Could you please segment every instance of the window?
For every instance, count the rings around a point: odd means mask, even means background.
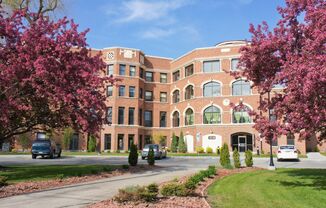
[[[272,146],[278,146],[278,138],[274,139],[272,139]]]
[[[128,119],[128,124],[130,125],[134,125],[134,114],[135,108],[129,108]]]
[[[135,98],[135,87],[133,86],[129,86],[129,97],[133,98],[134,96]]]
[[[173,81],[178,81],[180,78],[180,71],[179,70],[173,73]]]
[[[160,92],[160,102],[167,102],[167,93],[165,92]]]
[[[142,122],[143,117],[143,113],[142,109],[139,109],[138,121],[140,126],[144,125],[143,124],[143,120]]]
[[[251,123],[251,118],[249,114],[250,110],[250,108],[248,106],[244,105],[240,105],[236,106],[233,110],[233,123]]]
[[[176,111],[173,113],[172,120],[173,127],[179,127],[180,123],[179,112]]]
[[[204,110],[204,114],[203,119],[204,124],[216,124],[221,123],[221,113],[219,108],[215,106],[211,106],[209,107]]]
[[[194,123],[194,113],[192,109],[190,108],[189,107],[186,111],[185,116],[185,125],[193,125]]]
[[[239,80],[234,82],[233,81],[232,88],[232,95],[250,95],[251,93],[250,83],[247,81],[243,80]]]
[[[213,97],[220,96],[221,94],[221,87],[219,83],[217,82],[212,82],[214,81],[210,82],[209,82],[204,85],[204,89],[202,90],[204,90],[203,95],[204,93],[204,97]]]
[[[118,134],[118,143],[117,141],[118,146],[118,150],[123,150],[124,148],[124,140],[123,142],[124,138],[124,134]]]
[[[160,82],[163,83],[167,83],[167,73],[160,73]]]
[[[107,113],[106,118],[108,124],[112,124],[112,107],[108,107],[107,109]]]
[[[119,96],[125,96],[125,86],[121,85],[120,87],[119,85]]]
[[[269,113],[270,111],[269,116],[269,120],[272,121],[277,121],[277,117],[275,113],[274,109],[269,109]]]
[[[118,124],[124,124],[124,109],[126,108],[122,107],[119,107],[118,110]]]
[[[119,67],[119,75],[125,75],[125,73],[126,65],[124,65],[120,64]]]
[[[192,64],[186,67],[185,68],[185,77],[192,75],[194,72],[194,65]]]
[[[295,145],[295,138],[293,134],[289,133],[287,136],[287,145]]]
[[[173,93],[173,103],[178,103],[180,100],[180,95],[179,90],[175,90]]]
[[[142,68],[140,68],[139,74],[140,78],[144,78],[144,69]]]
[[[111,86],[107,86],[107,96],[109,97],[113,95],[113,86],[109,85]]]
[[[153,95],[152,91],[145,91],[145,100],[148,101],[153,101]]]
[[[194,87],[191,85],[190,85],[186,87],[185,92],[185,100],[192,99],[194,96]]]
[[[151,144],[152,143],[152,139],[150,135],[145,135],[144,141],[145,139],[145,146],[147,144]]]
[[[231,59],[231,70],[233,71],[237,71],[238,70],[238,66],[239,60],[238,58],[233,58],[235,59]]]
[[[128,134],[128,150],[130,150],[131,144],[134,144],[134,134]]]
[[[166,127],[166,116],[167,112],[163,111],[160,111],[160,127]]]
[[[143,89],[141,87],[139,90],[139,98],[142,99],[143,99]]]
[[[213,61],[204,61],[203,64],[203,72],[205,73],[209,73],[220,72],[220,62],[219,60],[215,60]]]
[[[107,75],[109,76],[113,75],[114,71],[113,73],[114,67],[114,65],[112,64],[108,65],[107,66]]]
[[[153,72],[150,72],[146,71],[145,74],[145,80],[149,82],[153,82]]]
[[[130,77],[136,76],[136,67],[134,66],[129,66],[129,76],[132,76]]]
[[[144,114],[145,127],[152,127],[153,126],[152,123],[152,111],[145,111]]]
[[[111,134],[104,134],[104,149],[107,150],[111,150]]]

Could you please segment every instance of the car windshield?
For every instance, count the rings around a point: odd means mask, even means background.
[[[285,150],[283,149],[288,149],[293,150],[294,148],[294,146],[280,146],[280,149]]]
[[[151,145],[147,144],[146,146],[145,144],[144,150],[150,150],[148,149],[153,148],[154,151],[157,151],[158,149],[158,145]]]

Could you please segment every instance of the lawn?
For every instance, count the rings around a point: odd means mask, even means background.
[[[60,177],[82,176],[85,175],[94,174],[102,172],[109,172],[117,169],[121,169],[123,166],[113,165],[32,165],[28,166],[13,166],[5,167],[5,169],[0,171],[0,176],[4,176],[8,177],[8,183],[15,183],[25,181],[36,181],[52,179]]]
[[[208,188],[208,199],[212,207],[235,208],[259,207],[270,208],[315,208],[326,207],[326,169],[279,169],[276,171],[261,170],[247,173],[243,173],[229,176],[217,181]]]
[[[326,152],[320,152],[320,154],[326,156]]]

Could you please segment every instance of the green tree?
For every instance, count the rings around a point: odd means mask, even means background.
[[[252,167],[253,165],[253,159],[252,152],[249,150],[248,149],[245,153],[245,162],[247,167]]]
[[[24,151],[30,147],[31,143],[30,139],[29,138],[26,133],[24,134],[19,135],[18,142],[21,146],[23,150]]]
[[[160,134],[154,134],[152,139],[154,143],[155,144],[159,144],[163,146],[166,146],[166,137],[164,135]]]
[[[96,148],[96,139],[94,135],[90,135],[89,137],[88,146],[88,152],[95,152]]]
[[[171,152],[176,153],[177,151],[178,145],[178,141],[176,136],[175,133],[173,133],[171,147]]]
[[[178,143],[178,151],[181,153],[186,153],[187,151],[187,147],[184,140],[183,132],[181,131]]]
[[[224,143],[221,149],[220,163],[222,167],[227,168],[231,166],[230,161],[230,156],[228,146],[226,143]]]
[[[66,150],[68,150],[70,145],[70,142],[72,138],[74,132],[72,128],[70,127],[66,128],[65,127],[64,131],[62,143],[63,144],[63,148]]]
[[[233,156],[234,164],[235,168],[240,168],[241,167],[240,156],[240,155],[236,147],[235,150],[233,152]]]
[[[147,159],[148,164],[152,166],[155,164],[155,157],[153,148],[151,147],[149,150],[148,156]]]
[[[137,145],[133,144],[131,144],[130,149],[129,158],[128,156],[128,161],[130,166],[136,166],[138,162],[138,152]]]

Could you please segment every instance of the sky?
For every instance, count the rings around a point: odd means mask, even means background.
[[[90,31],[87,36],[87,41],[90,47],[99,49],[116,46],[141,49],[145,54],[165,57],[176,58],[196,48],[213,46],[220,42],[231,40],[247,40],[251,37],[248,30],[250,22],[256,25],[265,20],[272,28],[276,24],[280,16],[276,10],[277,6],[284,6],[284,0],[66,0],[64,3],[64,8],[61,13],[79,24],[81,32],[89,27]]]

